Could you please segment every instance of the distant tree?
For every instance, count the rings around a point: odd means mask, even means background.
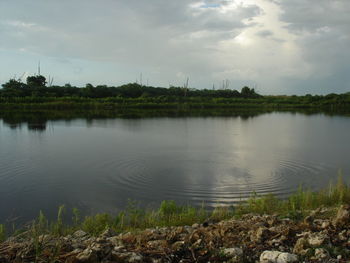
[[[10,79],[7,83],[3,84],[2,85],[3,88],[7,90],[12,89],[18,89],[23,88],[23,86],[24,82],[23,84],[21,81],[14,79]]]
[[[27,85],[23,83],[19,80],[14,79],[10,79],[7,83],[3,84],[2,85],[3,89],[1,93],[2,96],[13,97],[23,97],[28,95],[29,94],[28,90]]]
[[[241,91],[241,96],[249,98],[259,97],[259,95],[255,92],[254,88],[250,88],[246,86],[242,88]]]
[[[44,76],[40,75],[35,75],[37,76],[28,76],[26,80],[28,86],[31,87],[45,87],[47,82],[46,83],[46,78]]]

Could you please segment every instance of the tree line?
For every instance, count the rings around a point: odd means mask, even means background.
[[[3,89],[0,89],[0,97],[5,97],[9,98],[14,97],[72,97],[95,98],[104,98],[113,97],[132,98],[169,96],[180,97],[200,97],[223,98],[257,98],[262,97],[254,89],[246,86],[241,89],[241,91],[226,89],[196,89],[184,87],[178,87],[172,86],[168,88],[142,85],[135,83],[131,83],[123,85],[117,87],[104,85],[93,86],[92,84],[88,84],[84,87],[78,87],[67,84],[63,86],[52,85],[48,84],[46,78],[41,75],[34,75],[26,78],[26,82],[22,82],[21,80],[11,79],[9,81],[2,85]]]

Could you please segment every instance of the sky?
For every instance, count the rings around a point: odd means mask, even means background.
[[[136,81],[143,84],[166,87],[183,85],[189,77],[189,87],[200,89],[222,88],[222,82],[228,81],[230,89],[239,89],[246,85],[256,89],[260,94],[322,94],[350,92],[350,0],[206,0],[199,1],[175,0],[0,0],[0,83],[4,83],[13,77],[25,79],[27,75],[36,74],[39,61],[42,74],[53,79],[53,84],[60,85],[67,83],[80,86],[90,83],[94,85],[103,84],[115,86]]]

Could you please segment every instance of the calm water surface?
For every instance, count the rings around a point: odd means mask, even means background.
[[[84,213],[113,212],[125,207],[128,199],[136,200],[145,205],[158,205],[161,200],[170,199],[183,203],[198,205],[203,203],[209,207],[232,204],[251,195],[254,190],[257,194],[274,193],[280,196],[285,196],[296,190],[301,183],[314,189],[325,186],[331,179],[336,180],[339,168],[343,171],[344,179],[349,182],[350,176],[350,134],[350,118],[341,116],[309,115],[286,113],[269,113],[250,118],[234,117],[221,117],[121,119],[82,119],[49,121],[43,126],[35,123],[16,125],[0,118],[0,222],[16,219],[22,221],[33,219],[41,209],[47,214],[53,216],[60,204],[80,208]]]

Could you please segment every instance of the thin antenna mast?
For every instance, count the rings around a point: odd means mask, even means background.
[[[39,59],[38,66],[38,75],[41,75],[40,62],[40,61]]]

